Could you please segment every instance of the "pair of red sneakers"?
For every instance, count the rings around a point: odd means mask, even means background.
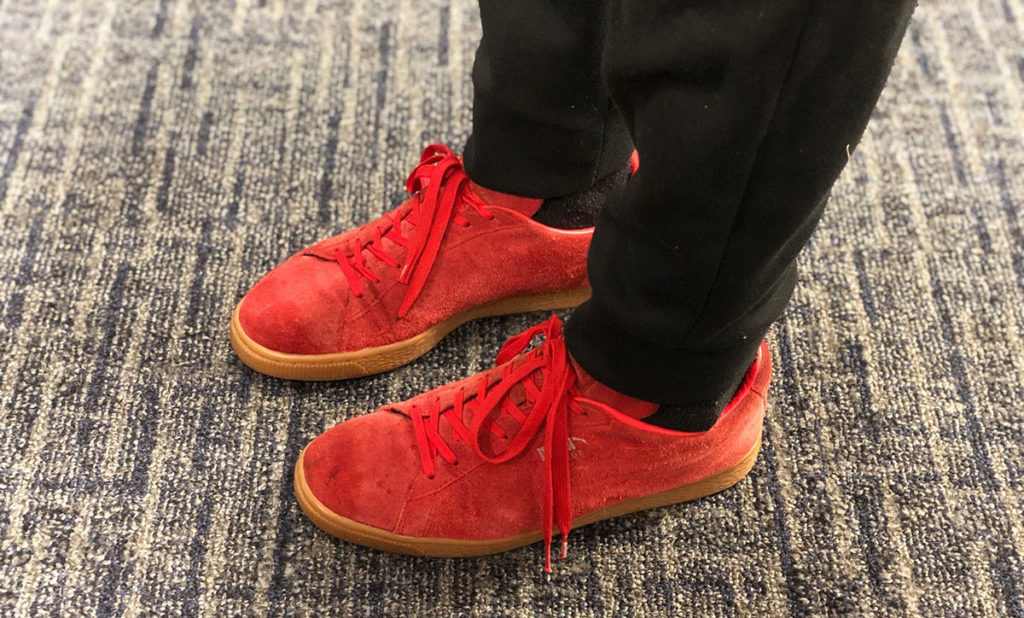
[[[740,389],[710,431],[692,433],[667,430],[643,422],[658,406],[622,395],[595,381],[568,355],[557,316],[508,340],[490,370],[339,424],[310,442],[295,466],[295,492],[302,509],[317,526],[342,539],[387,551],[441,557],[485,555],[544,540],[549,571],[552,535],[557,525],[564,557],[569,528],[632,512],[695,499],[727,488],[749,472],[758,451],[772,364],[763,343]],[[589,297],[585,260],[593,229],[560,230],[530,219],[542,202],[489,191],[469,181],[459,158],[443,145],[431,145],[407,181],[410,199],[382,218],[304,249],[264,277],[240,302],[231,321],[231,341],[242,360],[257,371],[289,379],[326,380],[360,377],[392,369],[419,357],[460,324],[479,317],[574,307]],[[541,346],[529,347],[536,335],[545,337]]]

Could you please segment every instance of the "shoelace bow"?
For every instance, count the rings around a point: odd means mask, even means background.
[[[460,439],[471,445],[477,456],[494,465],[509,461],[522,453],[543,425],[544,429],[544,482],[543,529],[545,548],[545,572],[551,572],[551,549],[554,523],[561,532],[560,558],[565,558],[572,519],[569,456],[568,413],[585,413],[580,403],[584,402],[607,408],[601,403],[582,397],[576,387],[576,375],[569,362],[559,318],[553,315],[550,319],[509,339],[496,357],[495,364],[500,365],[523,353],[536,335],[543,334],[546,342],[525,355],[520,362],[507,364],[498,382],[489,385],[487,373],[480,377],[475,393],[467,393],[465,388],[460,389],[449,407],[442,409],[437,398],[425,409],[415,404],[408,410],[391,408],[412,418],[424,473],[431,479],[435,475],[434,458],[439,455],[450,464],[458,465],[457,456],[438,432],[441,418],[451,426],[453,439]],[[500,453],[489,455],[481,449],[480,432],[485,429],[502,440],[508,435],[490,418],[497,408],[499,416],[508,415],[520,424],[520,429]],[[511,400],[509,391],[521,383],[525,389],[527,414]],[[472,413],[472,422],[468,428],[463,421],[466,409]],[[533,377],[538,371],[541,379],[539,388]]]
[[[365,260],[366,251],[385,264],[401,269],[399,281],[409,287],[398,312],[399,317],[405,316],[424,287],[450,223],[468,226],[469,222],[462,214],[467,204],[488,221],[494,218],[483,203],[467,189],[469,180],[458,157],[444,144],[431,144],[422,152],[420,164],[411,172],[406,182],[406,189],[414,199],[411,207],[397,209],[384,217],[384,221],[375,228],[373,237],[354,240],[335,251],[335,257],[356,297],[361,297],[363,293],[362,277],[374,283],[379,282],[379,275],[369,268]],[[383,245],[384,237],[407,250],[402,261],[386,251]],[[415,226],[415,234],[410,238],[403,236],[401,230],[403,221],[411,223]]]

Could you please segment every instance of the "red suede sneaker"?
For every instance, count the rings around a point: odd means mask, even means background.
[[[429,145],[405,184],[412,198],[379,219],[306,248],[263,277],[238,304],[231,322],[231,342],[244,363],[265,374],[291,379],[324,380],[358,377],[389,370],[418,358],[459,325],[476,318],[536,310],[551,310],[577,306],[590,296],[585,262],[593,228],[570,230],[551,228],[531,219],[543,200],[517,197],[484,189],[471,182],[458,159],[445,145]]]
[[[554,525],[561,531],[561,554],[564,558],[570,528],[632,512],[692,500],[723,490],[740,480],[752,468],[760,443],[772,362],[764,342],[737,393],[710,431],[695,433],[676,432],[641,422],[658,407],[615,392],[590,378],[567,354],[557,316],[507,341],[493,369],[337,425],[312,441],[300,456],[295,469],[295,491],[302,510],[318,527],[344,540],[392,552],[439,557],[475,556],[501,552],[544,539],[548,571]],[[542,346],[523,352],[537,333],[546,335]]]

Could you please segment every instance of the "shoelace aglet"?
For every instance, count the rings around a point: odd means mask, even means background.
[[[409,262],[407,262],[401,266],[398,278],[400,282],[407,285],[411,276],[412,267]]]
[[[548,542],[545,547],[545,557],[544,572],[549,574],[552,573],[551,550],[551,546]],[[563,559],[567,558],[568,536],[563,534],[560,541],[560,549],[558,558]]]

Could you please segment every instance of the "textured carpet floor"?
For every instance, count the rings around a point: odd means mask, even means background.
[[[444,139],[461,148],[470,126],[470,68],[479,30],[476,4],[443,0],[62,2],[1,0],[0,22],[0,615],[244,615],[248,614],[571,615],[763,614],[1024,615],[1024,214],[1024,0],[926,0],[920,8],[868,133],[839,184],[827,215],[802,259],[803,275],[790,309],[770,336],[779,366],[762,455],[749,478],[723,495],[580,529],[552,576],[542,574],[539,546],[488,559],[443,562],[386,555],[334,541],[303,519],[291,495],[290,470],[301,446],[321,430],[351,415],[486,366],[504,338],[541,316],[485,320],[462,328],[421,361],[387,375],[340,384],[297,384],[257,376],[236,361],[227,341],[228,318],[237,299],[261,274],[302,245],[375,215],[394,204],[423,143]]]

